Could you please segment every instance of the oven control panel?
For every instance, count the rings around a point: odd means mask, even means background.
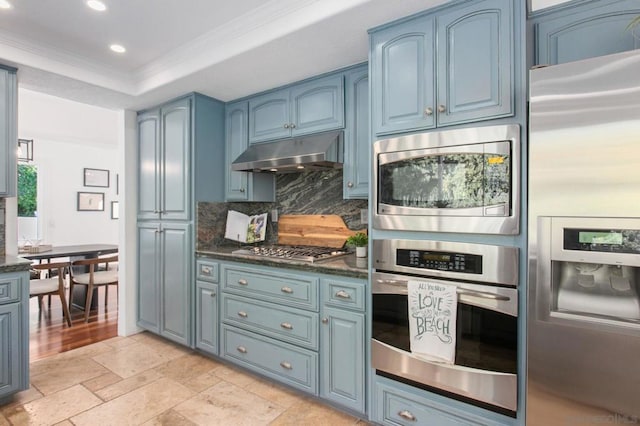
[[[415,268],[436,270],[475,274],[482,274],[482,256],[473,254],[441,251],[405,249],[397,249],[396,254],[396,265],[401,266]]]

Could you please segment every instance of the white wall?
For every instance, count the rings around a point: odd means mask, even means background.
[[[56,245],[67,245],[97,243],[118,243],[118,220],[110,219],[110,203],[117,200],[115,183],[120,163],[118,141],[119,119],[118,112],[75,102],[19,88],[18,127],[19,138],[34,139],[34,162],[38,167],[38,230],[40,239],[45,243]],[[80,191],[105,193],[105,210],[96,212],[77,211],[77,194]],[[110,186],[106,188],[83,187],[83,168],[107,169],[110,173]],[[19,239],[21,230],[17,230]]]

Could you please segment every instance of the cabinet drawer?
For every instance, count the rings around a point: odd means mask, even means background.
[[[223,265],[223,286],[225,290],[257,299],[280,303],[294,307],[318,310],[318,298],[317,291],[319,279],[277,272],[266,269],[256,269]]]
[[[280,339],[312,349],[318,349],[318,314],[314,312],[303,311],[298,309],[284,307],[264,302],[260,302],[242,297],[227,294],[223,294],[223,322],[243,327],[275,338]]]
[[[321,288],[322,302],[324,305],[337,307],[343,309],[351,309],[359,311],[364,311],[365,307],[365,283],[350,282],[331,279],[323,279],[321,283]]]
[[[259,372],[267,376],[311,393],[317,396],[317,378],[318,358],[317,353],[265,337],[224,325],[222,325],[222,356],[248,368]]]
[[[219,281],[219,263],[206,260],[198,259],[196,266],[197,267],[196,276],[197,280],[201,280],[216,283]]]
[[[15,302],[20,299],[20,276],[6,276],[0,278],[0,304]]]

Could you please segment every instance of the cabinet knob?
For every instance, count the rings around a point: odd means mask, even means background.
[[[349,181],[347,184],[348,187],[351,188],[354,186],[353,182]]]
[[[210,295],[211,298],[215,298],[216,296],[216,292],[214,292],[212,291]]]
[[[328,322],[328,318],[322,318],[321,322],[324,324],[327,324]]]
[[[425,107],[424,113],[426,116],[430,116],[433,115],[433,109],[431,107],[427,107],[426,109]]]
[[[284,128],[286,129],[290,128],[290,126],[287,122],[287,124],[284,124]]]
[[[240,188],[239,191],[239,192],[244,193],[245,191],[245,189],[244,188]]]
[[[438,112],[442,113],[446,112],[446,106],[442,104],[438,106]]]
[[[244,286],[248,285],[248,281],[245,279],[239,279],[238,282],[239,285],[243,285]]]
[[[297,126],[293,123],[291,123],[290,126],[291,129],[295,129],[296,127]]]
[[[240,317],[243,318],[247,318],[248,316],[248,314],[247,313],[243,311],[240,311],[236,314]]]
[[[410,412],[407,410],[402,410],[398,412],[398,415],[403,418],[410,421],[416,421],[416,417]]]
[[[289,370],[292,370],[293,367],[292,366],[289,362],[283,361],[280,364],[282,368]]]
[[[238,346],[237,349],[238,352],[245,354],[247,353],[247,349],[243,346]]]
[[[289,287],[285,286],[281,288],[281,292],[288,294],[292,294],[293,292],[293,290]]]
[[[290,330],[294,329],[293,328],[292,324],[285,322],[284,322],[279,325],[284,329]]]

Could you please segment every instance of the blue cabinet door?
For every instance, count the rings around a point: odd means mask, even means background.
[[[546,11],[538,16],[533,17],[535,32],[535,64],[544,64],[553,65],[626,51],[640,48],[640,27],[635,28],[635,34],[627,28],[632,19],[640,15],[640,3],[636,0],[615,0],[611,1],[587,1],[568,6],[561,5],[553,10]]]
[[[138,173],[138,219],[159,219],[160,201],[160,176],[162,161],[160,146],[160,114],[159,110],[154,110],[138,115]]]
[[[17,138],[16,134],[17,130],[17,97],[16,72],[0,68],[0,196],[5,197],[12,197],[16,195],[17,187],[17,175],[16,171],[17,163],[17,152],[16,150]]]
[[[22,389],[22,384],[21,375],[23,370],[22,365],[23,362],[28,363],[28,354],[22,354],[22,343],[24,338],[21,334],[20,303],[10,303],[12,304],[0,305],[0,398],[16,392]],[[28,324],[24,325],[28,328]]]
[[[191,225],[183,223],[168,223],[164,222],[160,229],[162,253],[161,261],[162,283],[161,318],[160,335],[187,346],[191,346],[192,342],[191,331],[191,308],[192,304],[191,293],[191,276],[192,264]]]
[[[437,51],[438,70],[437,75],[437,125],[441,126],[511,115],[513,111],[512,99],[513,51],[513,13],[511,9],[511,0],[485,0],[438,16],[437,21],[438,46]]]
[[[337,309],[323,307],[321,314],[321,360],[320,395],[322,397],[359,412],[365,413],[365,338],[364,315],[359,313],[348,312]]]
[[[288,137],[291,133],[290,128],[291,124],[290,115],[289,90],[285,89],[258,96],[249,100],[249,143],[252,143]]]
[[[293,86],[290,93],[291,109],[291,118],[290,123],[291,135],[294,136],[342,128],[344,127],[344,80],[342,74],[316,79],[312,81]]]
[[[161,279],[160,270],[161,252],[159,235],[160,227],[160,222],[138,222],[138,255],[137,259],[138,275],[137,298],[138,305],[137,314],[137,324],[141,327],[152,332],[159,333],[160,313],[160,299]]]
[[[435,40],[435,29],[433,17],[425,16],[372,33],[370,54],[372,78],[372,108],[373,132],[378,135],[435,127],[435,64],[434,60]]]
[[[201,281],[197,281],[196,290],[196,347],[206,352],[214,355],[218,355],[218,328],[219,322],[218,297],[218,285]]]
[[[370,158],[369,153],[371,145],[369,111],[369,88],[368,69],[366,65],[349,72],[346,76],[346,119],[343,176],[343,199],[367,199],[370,179],[370,172],[369,168]]]
[[[275,201],[275,175],[268,173],[255,173],[232,171],[230,166],[234,160],[245,151],[248,146],[248,101],[243,101],[226,105],[226,117],[225,121],[226,133],[226,162],[227,166],[226,183],[226,201],[244,201],[271,202]]]
[[[191,216],[191,151],[191,98],[186,98],[172,103],[161,109],[161,137],[163,154],[162,158],[161,183],[161,197],[160,201],[161,219],[189,220]]]

